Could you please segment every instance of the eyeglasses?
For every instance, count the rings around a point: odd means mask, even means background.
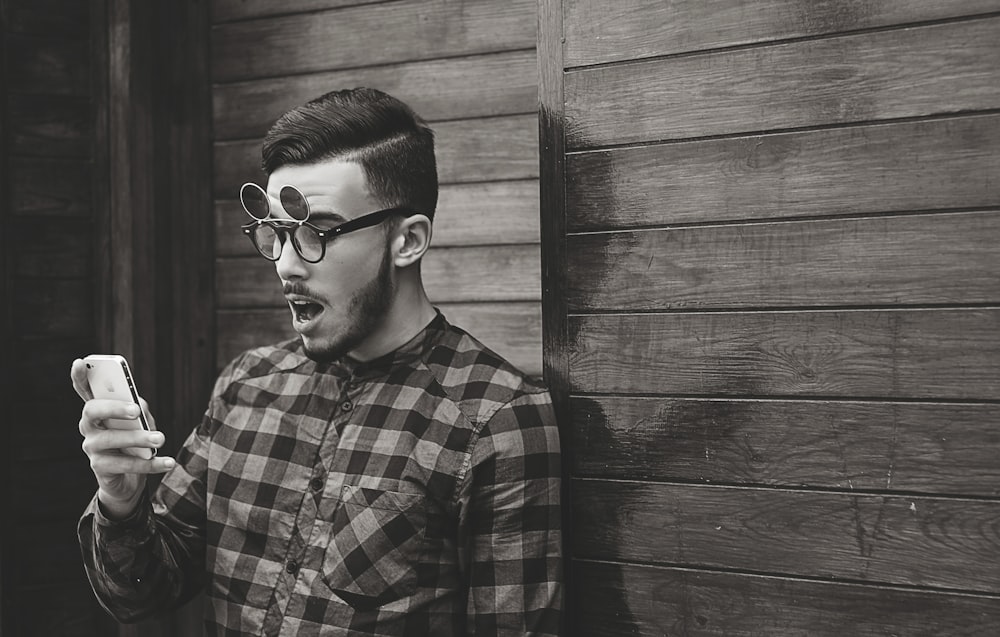
[[[240,200],[243,208],[255,221],[240,227],[261,255],[270,261],[276,261],[280,258],[286,238],[290,238],[295,251],[302,260],[311,263],[317,263],[324,258],[327,243],[342,235],[377,225],[393,214],[410,215],[416,213],[412,209],[401,207],[388,208],[372,212],[348,221],[333,228],[322,228],[308,222],[310,210],[307,200],[298,189],[289,185],[283,186],[278,194],[281,206],[292,219],[279,219],[270,216],[270,200],[264,189],[253,183],[246,183],[240,189]]]

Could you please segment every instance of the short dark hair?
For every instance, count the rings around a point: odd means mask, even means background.
[[[286,113],[278,119],[268,132],[262,146],[262,168],[268,175],[284,165],[303,165],[336,158],[357,162],[363,168],[372,195],[385,207],[408,207],[433,219],[438,197],[438,182],[434,149],[433,131],[407,104],[381,91],[369,88],[356,88],[329,92]]]

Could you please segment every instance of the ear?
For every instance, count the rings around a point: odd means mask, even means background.
[[[394,232],[392,243],[393,261],[395,266],[401,268],[406,267],[418,262],[430,246],[432,235],[432,224],[429,218],[422,214],[417,214],[405,218],[400,222]]]

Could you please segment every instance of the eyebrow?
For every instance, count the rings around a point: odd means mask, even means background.
[[[311,210],[309,218],[309,222],[318,221],[324,221],[333,222],[339,224],[345,223],[349,219],[333,211],[321,211]]]

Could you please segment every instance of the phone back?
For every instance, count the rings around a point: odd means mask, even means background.
[[[86,365],[88,382],[95,398],[117,400],[139,405],[138,393],[126,360],[121,355],[89,355],[84,360]],[[106,427],[118,429],[143,429],[149,432],[150,428],[144,414],[140,412],[140,416],[137,420],[111,419],[104,421]],[[154,450],[147,448],[128,448],[123,451],[148,459],[154,455]]]

